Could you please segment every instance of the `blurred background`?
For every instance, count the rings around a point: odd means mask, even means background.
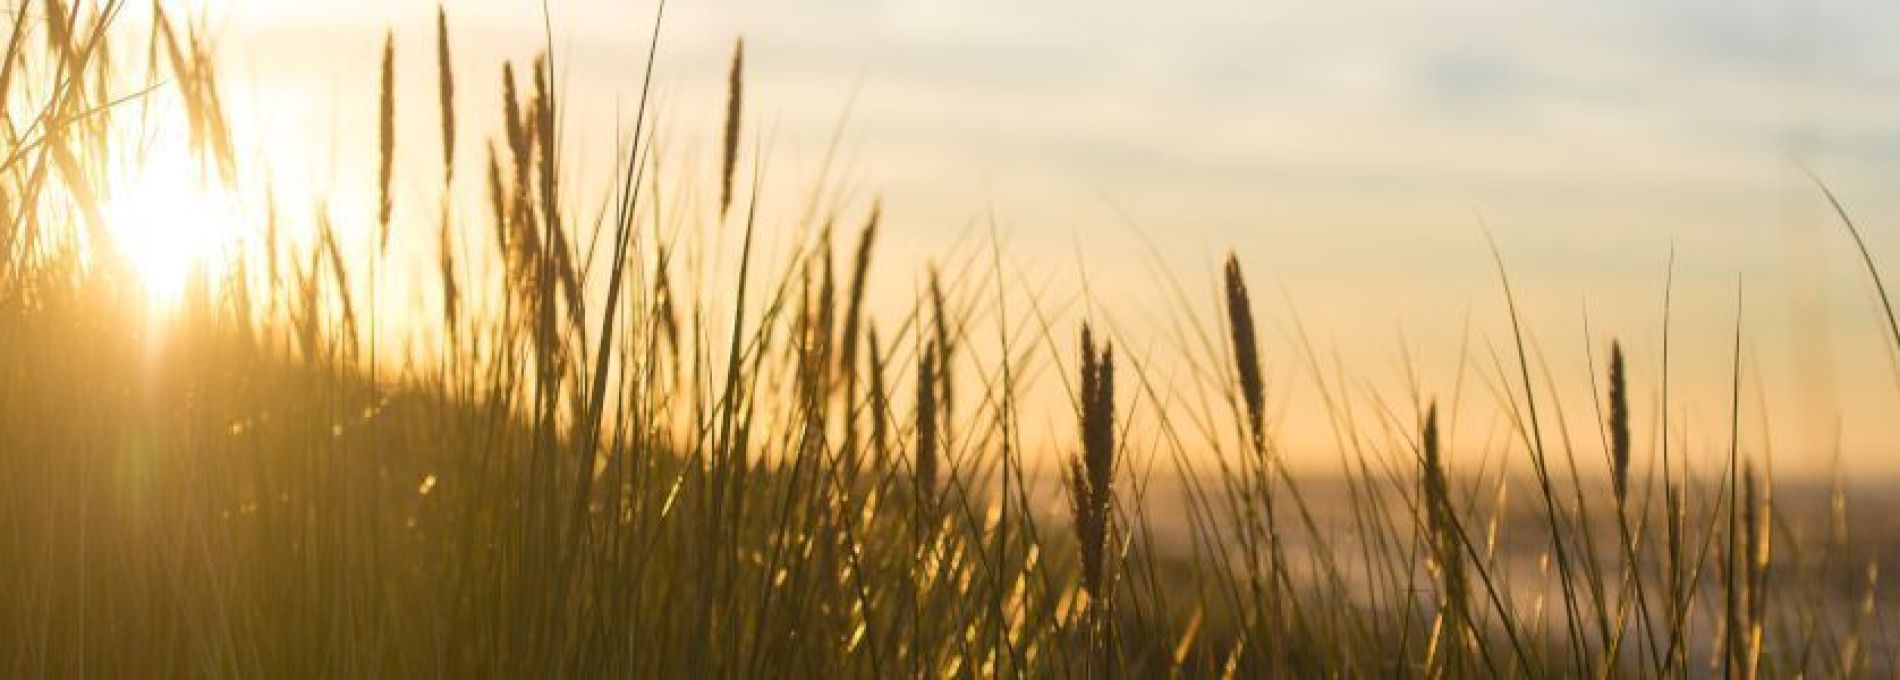
[[[655,77],[660,146],[684,190],[716,185],[726,69],[735,35],[747,40],[747,124],[761,142],[763,247],[780,254],[794,245],[788,219],[821,203],[841,205],[853,230],[871,197],[882,197],[887,226],[871,302],[888,309],[909,308],[932,259],[986,258],[991,230],[1052,309],[1106,320],[1129,346],[1158,362],[1185,350],[1177,332],[1154,322],[1180,303],[1165,283],[1171,270],[1192,301],[1212,308],[1217,260],[1231,248],[1247,263],[1261,309],[1283,443],[1305,462],[1338,449],[1312,381],[1319,370],[1356,395],[1405,400],[1411,379],[1438,391],[1468,373],[1467,401],[1496,403],[1496,356],[1508,356],[1510,325],[1484,230],[1495,236],[1530,335],[1578,432],[1592,432],[1592,375],[1613,335],[1628,345],[1639,413],[1657,416],[1664,291],[1674,253],[1671,417],[1692,454],[1714,462],[1727,448],[1731,336],[1741,300],[1746,450],[1773,454],[1778,471],[1823,474],[1838,456],[1853,480],[1891,480],[1900,470],[1900,391],[1866,271],[1804,164],[1839,194],[1882,261],[1900,261],[1900,44],[1890,40],[1900,7],[1870,0],[1651,3],[1341,2],[1310,5],[1209,0],[1188,11],[1126,1],[735,0],[669,5]],[[432,1],[295,2],[210,0],[193,11],[215,45],[238,135],[263,141],[243,163],[266,169],[279,196],[325,196],[339,215],[372,214],[376,75],[383,27],[395,33],[400,97],[398,169],[397,223],[434,224],[437,186],[436,162]],[[572,168],[564,192],[590,211],[605,205],[633,115],[654,8],[649,2],[449,2],[464,117],[460,189],[480,201],[480,146],[498,125],[499,59],[524,63],[550,40],[565,106],[562,147]],[[430,305],[432,231],[398,231],[394,246],[419,266],[387,277],[395,307]],[[427,345],[427,328],[385,343]]]

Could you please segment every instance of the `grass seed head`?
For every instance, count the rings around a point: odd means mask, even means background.
[[[918,365],[916,381],[916,457],[914,465],[915,481],[920,499],[927,503],[934,497],[938,476],[939,459],[938,408],[935,389],[936,373],[939,369],[937,348],[933,343],[927,345]]]
[[[1626,502],[1630,460],[1630,445],[1629,416],[1624,357],[1619,343],[1612,341],[1609,374],[1609,427],[1611,440],[1613,492],[1619,504]]]
[[[1255,325],[1248,292],[1237,256],[1230,253],[1225,263],[1224,276],[1225,303],[1236,365],[1236,373],[1246,411],[1250,434],[1256,446],[1263,444],[1264,384],[1258,350]]]
[[[728,92],[722,161],[720,214],[723,218],[731,204],[733,192],[733,180],[737,160],[743,98],[744,40],[741,36],[735,42],[728,77]]]
[[[452,182],[456,147],[456,120],[453,102],[455,88],[445,7],[438,5],[437,28],[438,92],[441,117],[441,127],[443,150],[443,166],[445,186]]]
[[[393,30],[386,34],[381,67],[381,91],[379,117],[380,126],[379,143],[380,156],[379,173],[379,248],[387,246],[393,205],[391,193],[395,136],[394,70],[393,66],[394,50]]]
[[[1115,459],[1114,368],[1112,346],[1104,346],[1098,353],[1091,328],[1085,323],[1081,331],[1081,377],[1080,429],[1083,451],[1071,463],[1069,482],[1083,577],[1083,586],[1093,600],[1105,597],[1104,560],[1107,553]]]
[[[881,204],[874,201],[870,215],[861,233],[854,258],[845,316],[840,341],[838,366],[843,377],[847,379],[854,374],[863,301],[881,212]]]

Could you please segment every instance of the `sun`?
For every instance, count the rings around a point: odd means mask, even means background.
[[[193,276],[202,275],[215,282],[226,272],[240,245],[243,222],[238,198],[187,153],[155,153],[146,156],[106,202],[105,213],[114,247],[135,275],[154,305],[168,306],[179,301]]]

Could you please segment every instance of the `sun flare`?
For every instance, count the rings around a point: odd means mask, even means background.
[[[213,281],[223,275],[239,244],[243,221],[238,198],[185,154],[153,154],[137,166],[122,191],[107,202],[105,213],[115,247],[155,304],[169,305],[180,299],[194,275],[202,275]]]

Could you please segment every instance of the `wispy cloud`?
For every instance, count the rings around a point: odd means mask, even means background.
[[[844,159],[854,181],[883,193],[896,247],[934,253],[973,217],[993,207],[1022,259],[1072,263],[1076,240],[1088,238],[1092,258],[1141,257],[1139,247],[1115,248],[1123,213],[1163,239],[1175,263],[1196,272],[1208,254],[1233,245],[1274,280],[1323,303],[1307,320],[1333,330],[1345,352],[1389,353],[1391,324],[1405,319],[1455,319],[1494,295],[1476,235],[1476,213],[1490,219],[1520,270],[1526,299],[1549,302],[1560,329],[1575,325],[1577,301],[1587,298],[1606,324],[1651,325],[1662,257],[1673,242],[1682,254],[1685,305],[1722,310],[1739,273],[1758,294],[1757,334],[1768,357],[1802,342],[1794,330],[1857,312],[1862,292],[1851,270],[1827,266],[1838,244],[1795,159],[1817,166],[1869,223],[1892,223],[1900,207],[1900,44],[1890,39],[1900,7],[1875,0],[1532,3],[1475,0],[1423,3],[1377,0],[1301,3],[1211,0],[1176,6],[1128,0],[741,0],[674,4],[659,77],[676,149],[690,151],[715,118],[731,36],[746,34],[755,123],[772,137],[785,182],[806,181],[850,94],[860,88]],[[392,24],[424,54],[434,4],[342,0],[342,4],[231,4],[233,49],[260,69],[289,72],[288,88],[366,87],[377,31],[361,28]],[[643,3],[578,0],[554,3],[553,27],[579,162],[605,166],[614,125],[624,120],[651,8]],[[526,56],[544,40],[535,3],[471,3],[453,8],[460,58]],[[1687,313],[1683,332],[1717,333],[1727,316]],[[463,90],[470,102],[495,101],[474,77]],[[1900,240],[1874,238],[1882,256],[1900,259]],[[335,111],[345,130],[371,111]],[[1842,390],[1867,395],[1886,388],[1861,380]],[[1857,325],[1828,341],[1857,348]],[[430,64],[417,59],[413,77],[426,81]]]

